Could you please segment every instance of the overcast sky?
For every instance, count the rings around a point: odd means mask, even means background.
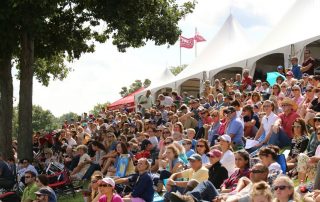
[[[120,98],[120,91],[122,86],[128,86],[136,79],[144,80],[146,78],[154,78],[167,67],[179,65],[179,42],[168,48],[167,45],[159,46],[155,46],[153,42],[148,42],[146,46],[138,49],[129,48],[126,53],[119,53],[109,40],[106,44],[98,44],[94,53],[83,55],[80,60],[76,61],[70,65],[74,70],[64,81],[51,81],[49,87],[45,87],[34,80],[33,100],[34,104],[40,105],[45,109],[49,109],[56,117],[69,112],[82,113],[91,109],[97,103],[113,102]],[[244,28],[250,39],[257,43],[262,40],[287,10],[296,1],[292,0],[199,0],[193,13],[189,15],[179,23],[183,36],[188,37],[193,37],[196,26],[199,33],[208,41],[213,38],[228,16],[231,13]],[[182,64],[190,64],[194,59],[194,50],[182,49]],[[19,82],[14,79],[14,96],[18,99],[19,89]],[[198,56],[208,43],[208,42],[198,43]],[[12,74],[16,74],[15,69]]]

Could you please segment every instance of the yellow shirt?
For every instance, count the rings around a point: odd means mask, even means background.
[[[208,169],[203,166],[200,169],[195,172],[192,168],[187,169],[182,172],[182,178],[188,178],[188,180],[189,180],[193,179],[198,181],[200,183],[206,180],[208,180]]]

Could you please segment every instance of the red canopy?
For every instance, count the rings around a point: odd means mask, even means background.
[[[129,109],[134,108],[134,98],[135,94],[136,94],[142,91],[143,89],[144,91],[144,87],[143,87],[139,89],[125,97],[122,98],[109,105],[108,108],[110,110],[114,110],[119,109],[125,105]]]

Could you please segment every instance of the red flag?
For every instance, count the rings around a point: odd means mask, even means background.
[[[194,44],[194,38],[186,38],[182,36],[180,36],[180,47],[189,48],[189,49],[193,48]]]
[[[194,39],[196,42],[200,42],[207,41],[203,38],[205,37],[203,37],[197,33],[194,38]]]

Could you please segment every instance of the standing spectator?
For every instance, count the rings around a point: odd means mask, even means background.
[[[1,188],[10,189],[14,186],[14,177],[12,171],[10,169],[9,165],[4,161],[2,157],[2,153],[0,153],[0,186]]]
[[[301,71],[304,73],[306,73],[310,75],[314,75],[315,62],[314,58],[311,57],[311,51],[308,49],[307,48],[304,52],[304,62],[302,64]]]
[[[301,65],[298,64],[298,58],[299,57],[295,56],[291,58],[292,69],[291,70],[293,74],[295,79],[301,79],[302,77]]]
[[[138,103],[140,104],[142,108],[141,111],[142,115],[144,116],[146,110],[148,110],[152,107],[153,103],[153,97],[151,95],[151,91],[149,90],[147,90],[146,95],[142,95],[140,98]]]
[[[161,94],[158,96],[158,98],[160,101],[160,105],[162,105],[166,107],[166,106],[170,106],[170,108],[173,104],[173,100],[172,97],[168,96],[163,96],[165,95]]]
[[[243,78],[241,84],[241,90],[244,91],[251,91],[252,89],[253,83],[252,78],[253,77],[249,76],[249,71],[248,69],[244,69],[243,74]]]
[[[278,67],[277,65],[277,72],[284,76],[285,76],[285,70],[283,66],[279,65]]]

